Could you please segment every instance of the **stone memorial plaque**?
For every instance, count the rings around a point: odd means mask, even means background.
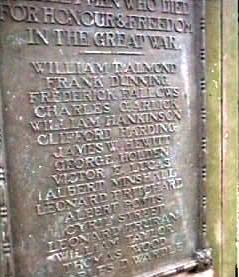
[[[1,276],[36,277],[149,277],[168,276],[180,272],[208,268],[211,264],[211,253],[206,238],[206,153],[205,58],[204,34],[205,30],[204,1],[198,0],[168,1],[164,0],[0,0],[0,13],[1,64],[0,73],[1,106],[0,227]]]

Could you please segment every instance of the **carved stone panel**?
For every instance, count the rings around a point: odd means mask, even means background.
[[[206,241],[206,146],[207,142],[206,127],[205,82],[204,72],[205,60],[204,33],[205,29],[204,4],[201,0],[170,1],[158,0],[51,0],[4,1],[0,2],[1,67],[0,71],[1,107],[1,163],[0,182],[1,244],[0,251],[2,276],[31,277],[153,277],[166,276],[194,269],[203,270],[211,266],[211,252]]]

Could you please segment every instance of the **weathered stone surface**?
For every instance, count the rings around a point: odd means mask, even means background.
[[[9,192],[9,213],[11,217],[12,249],[7,247],[13,258],[17,277],[69,276],[88,277],[157,277],[188,270],[198,265],[201,270],[211,265],[211,251],[206,250],[206,223],[205,219],[206,201],[205,189],[206,171],[205,156],[207,143],[205,125],[206,116],[204,67],[205,53],[203,42],[204,23],[202,1],[167,1],[53,1],[4,1],[0,3],[1,45],[1,80],[6,158],[7,179],[3,183],[4,189]]]

